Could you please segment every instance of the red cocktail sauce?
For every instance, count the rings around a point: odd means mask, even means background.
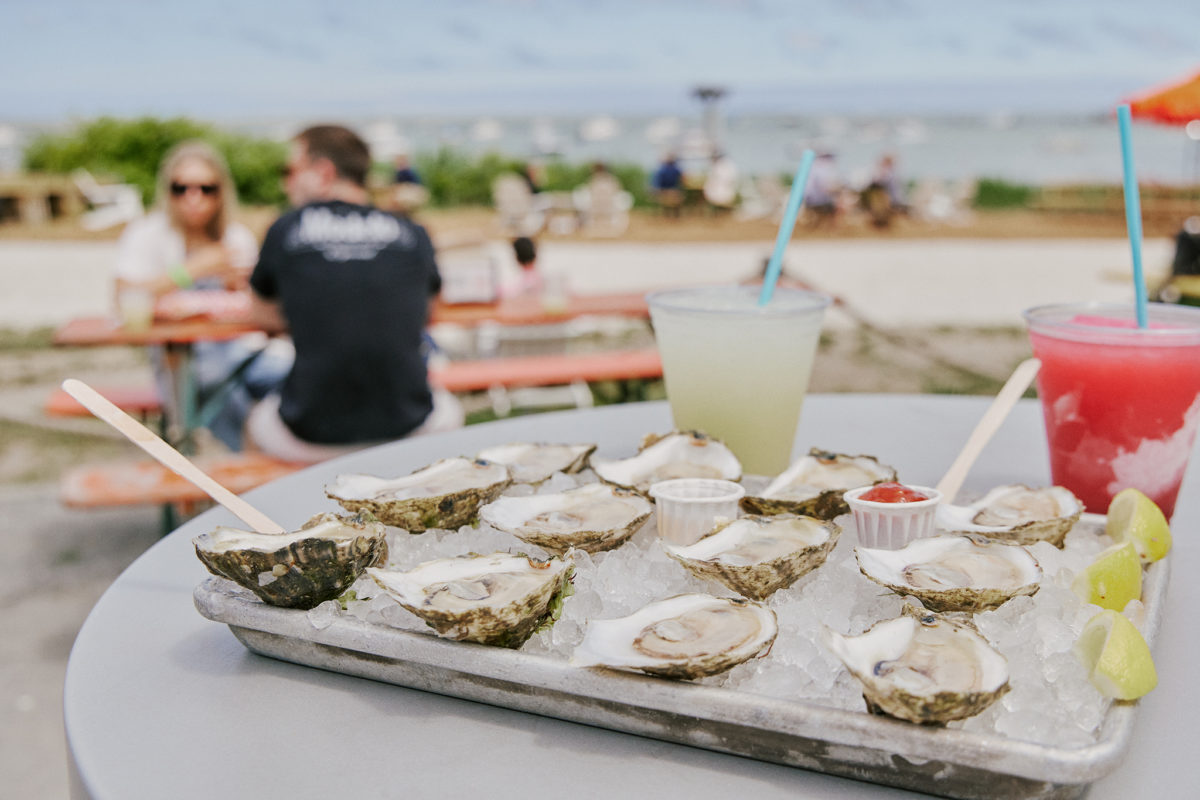
[[[900,503],[917,502],[930,499],[930,495],[918,491],[897,482],[884,482],[875,485],[872,489],[860,495],[859,499],[866,501],[886,503]]]

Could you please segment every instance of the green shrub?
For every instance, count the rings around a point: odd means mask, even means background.
[[[972,205],[976,208],[985,209],[1014,208],[1021,208],[1028,207],[1034,196],[1035,191],[1033,187],[1021,184],[1017,184],[998,179],[986,178],[979,180]]]
[[[157,170],[164,155],[180,141],[196,138],[208,141],[228,160],[241,202],[252,205],[279,204],[284,198],[280,180],[281,170],[286,161],[286,147],[280,143],[218,131],[207,125],[185,118],[161,120],[151,117],[128,120],[104,117],[82,124],[69,133],[40,135],[24,151],[24,165],[27,170],[65,174],[80,168],[138,186],[147,205],[153,200]]]
[[[444,147],[434,152],[419,153],[414,159],[414,165],[430,195],[430,204],[436,207],[450,207],[462,205],[492,205],[491,188],[493,181],[503,173],[520,173],[524,164],[523,160],[493,152],[473,157],[450,148]],[[557,159],[545,164],[543,189],[550,191],[571,191],[586,183],[591,175],[592,163],[574,164]],[[643,168],[635,164],[616,164],[608,166],[625,189],[632,193],[636,206],[650,205],[646,174]]]

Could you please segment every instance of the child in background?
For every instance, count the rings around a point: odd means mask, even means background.
[[[533,240],[528,237],[518,237],[513,242],[514,254],[520,270],[515,282],[503,292],[503,296],[508,297],[541,295],[544,287],[544,280],[537,268],[536,259],[537,259],[536,246]]]

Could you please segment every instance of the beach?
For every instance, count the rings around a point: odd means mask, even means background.
[[[3,561],[1,678],[6,689],[0,707],[0,770],[13,797],[65,797],[68,788],[61,716],[61,690],[70,646],[89,609],[123,568],[158,539],[158,510],[141,508],[81,512],[59,507],[54,476],[66,465],[100,457],[135,457],[135,451],[93,419],[50,423],[40,413],[45,396],[66,376],[105,382],[142,380],[150,372],[142,352],[118,348],[91,351],[47,349],[36,334],[80,315],[108,314],[113,239],[74,240],[0,239],[0,280],[8,289],[0,299],[0,326],[14,343],[0,350],[0,422],[5,433],[0,455],[0,512],[8,522],[9,555]],[[1126,301],[1132,297],[1128,243],[1118,235],[1071,238],[1048,236],[991,238],[976,229],[950,228],[938,235],[796,235],[784,258],[787,274],[844,301],[830,311],[812,382],[813,392],[991,392],[1028,353],[1020,310],[1035,304],[1078,299]],[[562,237],[543,240],[540,261],[546,271],[560,274],[575,292],[632,292],[679,284],[741,281],[758,274],[773,245],[769,235],[739,240],[678,241],[667,231],[656,237],[610,240]],[[440,258],[447,271],[460,259],[507,256],[508,243],[489,234],[476,244],[447,250]],[[1145,263],[1156,273],[1165,270],[1173,245],[1164,235],[1145,241]],[[459,234],[471,226],[432,215],[429,223],[435,239]]]

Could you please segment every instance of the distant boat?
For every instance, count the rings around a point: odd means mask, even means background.
[[[389,120],[380,120],[368,124],[363,131],[364,138],[374,156],[381,159],[390,159],[401,153],[409,153],[410,143],[396,123]]]
[[[662,146],[670,143],[679,137],[682,129],[681,123],[677,117],[666,116],[654,119],[646,126],[644,135],[647,141],[657,146]]]
[[[929,139],[929,133],[928,128],[925,124],[918,120],[912,118],[901,120],[896,126],[896,135],[899,142],[906,144],[917,144],[925,142]]]
[[[471,131],[471,138],[477,142],[493,142],[499,140],[503,135],[504,129],[501,123],[494,119],[490,118],[484,118],[475,122]]]
[[[542,155],[560,155],[562,151],[561,138],[552,121],[544,118],[534,119],[532,124],[531,139],[535,151]]]
[[[699,159],[709,159],[712,155],[714,144],[704,131],[698,128],[691,128],[684,132],[679,147],[679,157],[686,160]]]
[[[596,142],[609,140],[616,137],[620,132],[620,125],[612,116],[601,115],[587,119],[581,123],[578,133],[579,139],[586,142]]]

